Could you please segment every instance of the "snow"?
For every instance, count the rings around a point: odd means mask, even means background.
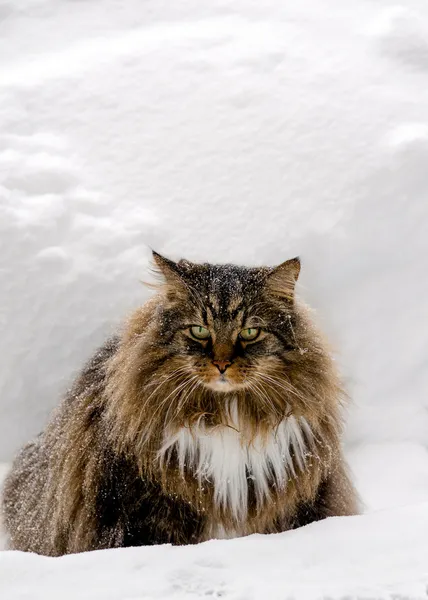
[[[6,553],[0,554],[0,596],[9,598],[74,596],[107,598],[223,596],[232,598],[309,596],[424,597],[428,574],[426,524],[428,512],[428,328],[427,228],[428,205],[428,4],[423,0],[394,4],[387,0],[301,0],[297,2],[238,0],[187,1],[178,3],[107,0],[0,0],[0,461],[8,462],[21,444],[38,432],[84,359],[110,333],[129,310],[149,297],[144,286],[150,246],[172,257],[249,264],[276,264],[299,253],[303,264],[299,292],[318,312],[318,319],[332,341],[352,401],[346,434],[347,454],[368,513],[362,517],[328,521],[285,535],[205,544],[197,548],[156,548],[98,553],[55,560]]]
[[[89,598],[103,600],[149,598],[225,598],[247,600],[266,598],[277,600],[294,597],[304,600],[323,598],[391,598],[426,599],[428,575],[427,553],[428,503],[399,509],[375,513],[362,517],[334,518],[287,533],[267,536],[256,535],[234,540],[209,541],[198,546],[174,547],[169,545],[104,551],[68,556],[57,559],[12,552],[0,554],[1,584],[8,593],[8,598],[61,599]]]
[[[39,429],[84,358],[101,342],[128,310],[148,297],[140,282],[146,275],[148,245],[174,257],[253,264],[277,263],[298,253],[303,258],[301,293],[319,312],[320,320],[335,344],[355,407],[350,416],[348,442],[426,442],[428,429],[426,352],[428,333],[421,325],[427,317],[425,264],[428,242],[425,234],[428,142],[428,9],[422,0],[395,7],[385,2],[329,0],[330,11],[309,0],[285,6],[277,0],[263,5],[247,0],[232,4],[218,0],[205,6],[192,0],[166,9],[163,3],[115,2],[28,1],[2,4],[0,28],[0,317],[5,358],[0,365],[0,400],[5,417],[0,424],[0,459],[9,460],[18,447]]]

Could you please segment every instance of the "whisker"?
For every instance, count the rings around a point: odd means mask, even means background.
[[[259,371],[254,370],[253,373],[257,374],[260,379],[282,390],[288,394],[292,394],[302,402],[305,406],[309,406],[313,401],[310,397],[306,397],[300,392],[288,381],[284,379],[280,379],[266,374]]]
[[[264,399],[266,407],[269,409],[272,409],[272,401],[271,399],[265,392],[256,382],[252,382],[254,388],[258,390],[259,391],[259,395]]]
[[[176,417],[179,415],[183,405],[196,388],[200,385],[198,378],[194,375],[189,381],[189,388],[187,391],[185,387],[179,391],[183,392],[184,390],[184,394],[182,393],[177,406],[175,408],[175,414],[174,413],[168,421],[168,419],[170,410],[173,405],[172,402],[170,405],[165,416],[164,423],[164,427],[167,428],[172,420],[173,420],[174,416]]]
[[[164,385],[176,379],[183,374],[188,372],[186,368],[182,367],[183,368],[178,369],[172,373],[167,376],[149,396],[144,402],[140,411],[139,417],[141,418],[144,410],[155,393]]]
[[[154,418],[166,403],[171,397],[172,395],[173,399],[174,399],[176,395],[186,387],[192,381],[186,380],[185,381],[181,383],[178,387],[174,388],[160,403],[157,407],[151,418],[151,422],[152,422]]]
[[[267,381],[271,382],[285,390],[295,394],[300,398],[300,394],[289,381],[283,378],[280,379],[271,375],[259,371],[255,371],[259,377]]]

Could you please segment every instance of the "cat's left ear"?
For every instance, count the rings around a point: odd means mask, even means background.
[[[294,299],[295,285],[299,276],[301,265],[299,256],[282,263],[278,266],[272,269],[267,278],[266,283],[271,293],[280,298],[287,301],[293,301]]]

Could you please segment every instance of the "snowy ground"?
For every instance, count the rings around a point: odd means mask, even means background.
[[[427,219],[428,159],[428,6],[425,0],[406,0],[406,6],[391,5],[384,0],[270,2],[214,0],[208,5],[194,0],[166,5],[158,0],[141,1],[0,0],[0,311],[2,360],[0,364],[0,460],[8,460],[17,447],[40,428],[74,371],[128,309],[145,299],[147,292],[142,286],[150,244],[166,254],[221,262],[276,263],[299,252],[303,261],[301,292],[319,311],[320,319],[337,347],[355,407],[350,418],[348,442],[427,442],[428,416],[426,351],[428,347],[426,258],[428,253]]]
[[[246,600],[298,598],[302,600],[315,600],[319,598],[421,600],[427,597],[428,570],[427,557],[428,503],[359,517],[330,519],[289,533],[226,541],[212,541],[197,546],[177,547],[165,546],[97,552],[54,559],[19,553],[0,553],[1,586],[7,591],[7,598],[29,598],[33,600],[72,599],[110,600],[218,598]]]
[[[401,5],[382,0],[300,0],[296,2],[241,0],[166,2],[159,0],[0,0],[0,461],[9,461],[17,448],[40,428],[75,370],[129,309],[146,299],[148,293],[138,282],[145,277],[149,245],[173,257],[252,264],[274,264],[299,253],[303,260],[300,292],[318,311],[319,319],[332,340],[353,401],[347,433],[348,456],[368,513],[362,518],[327,522],[286,536],[213,543],[190,549],[145,549],[52,560],[0,553],[0,598],[57,597],[61,578],[71,583],[60,592],[88,598],[203,597],[258,598],[261,584],[275,586],[270,597],[354,594],[374,598],[394,592],[405,597],[424,597],[423,582],[428,583],[427,509],[428,493],[428,274],[428,5],[426,0],[407,0]],[[98,585],[103,572],[106,584],[86,593],[82,587],[90,571]],[[332,542],[332,553],[312,549],[325,547]]]

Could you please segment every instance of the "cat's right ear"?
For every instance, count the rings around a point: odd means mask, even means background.
[[[153,250],[152,255],[154,266],[155,271],[161,274],[167,279],[171,277],[175,277],[179,276],[179,265],[173,261],[161,255]]]
[[[154,251],[152,251],[153,264],[152,271],[161,283],[153,286],[157,288],[166,286],[168,291],[181,295],[186,292],[186,285],[183,278],[183,265],[165,257]]]

